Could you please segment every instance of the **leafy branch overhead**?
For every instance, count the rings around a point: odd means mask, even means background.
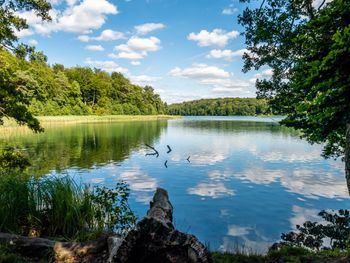
[[[244,72],[268,66],[273,72],[271,79],[257,80],[256,85],[258,98],[268,98],[273,107],[286,116],[282,124],[301,130],[303,137],[312,143],[324,143],[323,156],[328,157],[343,157],[345,161],[345,169],[348,187],[350,192],[350,31],[350,2],[345,0],[321,1],[320,5],[315,7],[316,1],[308,0],[263,0],[258,8],[254,9],[247,8],[239,18],[239,23],[245,27],[245,35],[248,52],[244,54]],[[241,2],[251,2],[248,0],[241,0]]]
[[[270,80],[263,79],[256,82],[259,97],[272,98],[272,105],[288,117],[282,123],[302,130],[308,141],[319,143],[325,141],[324,156],[339,156],[344,154],[346,123],[350,123],[350,76],[350,28],[349,24],[350,10],[350,1],[336,0],[327,3],[323,2],[318,6],[313,6],[314,1],[306,0],[264,0],[258,9],[247,9],[239,17],[239,23],[245,27],[245,35],[247,48],[249,52],[244,55],[244,72],[266,66],[273,70],[273,76]],[[244,0],[240,2],[250,2]]]

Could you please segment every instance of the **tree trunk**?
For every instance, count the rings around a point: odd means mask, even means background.
[[[345,151],[345,172],[347,185],[349,193],[350,196],[350,124],[349,122],[346,126],[346,134]]]

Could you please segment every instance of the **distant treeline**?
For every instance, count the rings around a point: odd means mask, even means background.
[[[27,91],[26,98],[30,100],[29,110],[35,115],[80,115],[97,114],[101,115],[108,114],[146,115],[163,114],[167,113],[167,106],[154,91],[152,87],[148,86],[144,87],[132,84],[129,80],[120,73],[115,72],[111,74],[98,69],[93,69],[86,67],[78,67],[66,68],[62,65],[58,64],[51,66],[46,63],[46,57],[40,52],[26,60],[21,59],[7,51],[0,49],[0,62],[11,74],[8,78],[14,78],[13,82],[18,83],[18,88],[21,88],[21,83],[17,82],[26,81],[23,85]]]
[[[253,115],[272,114],[272,113],[268,105],[268,101],[264,99],[248,98],[219,98],[215,99],[205,99],[197,100],[174,104],[168,105],[168,114],[174,115],[193,116],[221,116],[240,115],[244,116]]]

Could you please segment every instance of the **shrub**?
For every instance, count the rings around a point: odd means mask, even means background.
[[[283,241],[274,245],[273,247],[277,247],[286,245],[289,246],[305,247],[313,250],[328,249],[330,248],[335,249],[339,249],[343,250],[348,248],[350,239],[350,212],[347,210],[340,210],[337,212],[332,211],[328,212],[323,210],[319,214],[320,218],[321,216],[326,223],[320,223],[307,221],[301,226],[297,224],[297,232],[290,232],[282,235],[281,237]],[[323,245],[325,239],[330,241],[329,247]]]

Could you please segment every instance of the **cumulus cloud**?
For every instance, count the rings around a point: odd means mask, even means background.
[[[153,31],[165,28],[165,25],[161,23],[146,23],[134,27],[138,34],[143,35],[147,34]]]
[[[19,38],[22,38],[30,36],[34,34],[34,32],[32,30],[28,29],[24,29],[20,31],[14,30],[15,35]]]
[[[211,32],[206,31],[208,30],[202,30],[198,33],[194,33],[194,32],[190,33],[187,38],[189,40],[196,41],[198,45],[198,46],[202,47],[211,46],[216,46],[223,47],[227,45],[230,39],[236,38],[239,34],[239,32],[237,31],[226,32],[225,30],[219,29],[215,29]]]
[[[82,41],[83,42],[88,42],[93,40],[100,41],[109,41],[116,40],[124,38],[124,33],[116,31],[114,31],[110,29],[105,29],[107,30],[103,30],[99,36],[95,37],[91,37],[87,35],[82,35],[78,36],[78,40]]]
[[[192,67],[187,68],[183,69],[177,67],[173,69],[169,72],[170,75],[178,77],[182,77],[198,79],[222,78],[227,78],[231,75],[230,74],[224,70],[215,66],[211,66],[204,64],[193,64]]]
[[[104,48],[100,45],[89,45],[84,48],[91,51],[104,51]]]
[[[101,0],[99,1],[93,0],[71,1],[67,1],[66,10],[52,9],[49,13],[53,20],[49,22],[44,22],[37,16],[33,10],[18,13],[19,16],[27,20],[28,25],[30,26],[29,30],[34,33],[47,35],[53,32],[60,31],[82,33],[88,33],[92,30],[100,28],[105,22],[107,18],[106,16],[112,14],[117,14],[118,12],[117,7],[106,0]]]
[[[84,62],[86,64],[92,67],[98,68],[102,70],[110,73],[112,72],[116,72],[127,73],[128,71],[128,69],[121,67],[113,61],[103,61],[93,60],[90,58],[86,58]]]
[[[235,51],[230,50],[226,50],[214,49],[215,50],[211,50],[207,56],[207,58],[211,58],[220,59],[222,58],[226,60],[232,60],[233,57],[241,57],[245,54],[243,53],[247,53],[249,51],[246,49],[242,49]]]
[[[198,84],[204,85],[212,87],[212,93],[217,94],[221,94],[229,96],[235,95],[236,96],[241,96],[250,97],[255,96],[255,89],[254,85],[250,82],[245,80],[233,79],[230,73],[222,69],[215,66],[211,66],[204,64],[193,64],[191,67],[182,69],[178,67],[175,68],[170,71],[169,74],[176,77],[181,77],[195,79]]]
[[[158,51],[161,47],[160,45],[161,41],[157,38],[155,37],[143,38],[135,36],[130,38],[127,42],[127,43],[116,46],[114,49],[117,52],[109,54],[109,57],[117,59],[128,59],[133,61],[137,61],[144,58],[148,55],[149,52],[154,52]]]

